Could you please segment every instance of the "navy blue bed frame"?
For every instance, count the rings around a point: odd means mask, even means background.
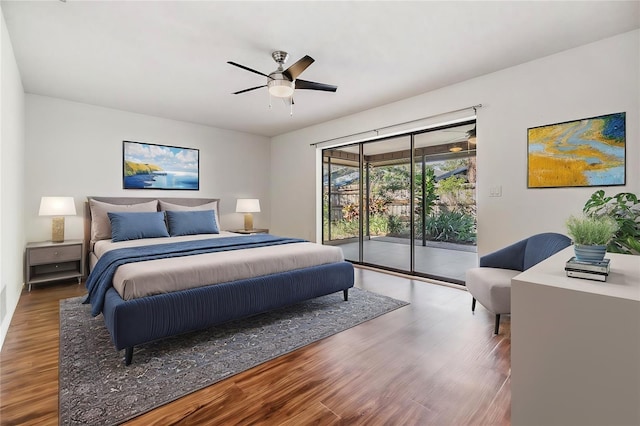
[[[171,336],[206,328],[229,321],[261,313],[343,290],[344,300],[348,300],[348,289],[353,287],[353,266],[347,262],[339,262],[249,279],[124,301],[112,287],[107,293],[103,313],[106,326],[110,333],[117,350],[125,349],[125,365],[131,365],[134,346]]]
[[[306,300],[333,293],[343,291],[344,301],[348,301],[348,289],[354,286],[353,264],[344,261],[258,277],[124,301],[113,287],[107,291],[103,309],[105,323],[117,350],[125,349],[125,365],[131,364],[135,346],[167,337],[211,327],[231,320],[238,319],[280,308]],[[91,197],[101,201],[117,204],[132,204],[155,199],[159,199],[178,204],[185,199],[159,198]],[[211,201],[210,199],[188,199],[185,205],[197,205]]]

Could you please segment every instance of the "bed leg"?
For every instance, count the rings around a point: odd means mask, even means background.
[[[131,364],[133,355],[133,347],[128,347],[126,348],[125,349],[125,365],[128,366]]]
[[[343,293],[344,301],[348,301],[348,289],[344,289],[346,290],[343,290]]]

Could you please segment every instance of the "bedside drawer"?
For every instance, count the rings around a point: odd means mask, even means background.
[[[69,246],[54,247],[32,248],[29,252],[29,264],[33,265],[49,263],[61,262],[81,259],[82,255],[82,245],[71,245]]]

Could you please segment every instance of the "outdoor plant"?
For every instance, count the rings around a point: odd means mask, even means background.
[[[424,164],[412,171],[410,164],[376,166],[369,164],[366,169],[369,199],[364,217],[360,217],[360,205],[362,197],[354,196],[355,184],[335,186],[332,198],[336,206],[341,206],[341,217],[336,217],[335,211],[324,224],[326,237],[334,240],[355,237],[359,234],[361,225],[367,235],[376,236],[385,235],[405,238],[409,238],[410,232],[409,226],[412,213],[417,237],[422,238],[424,229],[426,237],[431,240],[468,244],[475,244],[476,236],[475,204],[473,200],[474,183],[468,183],[466,178],[456,175],[437,181],[436,170],[440,173],[453,171],[468,165],[469,160],[459,161],[447,160],[436,165]],[[336,181],[353,173],[353,168],[344,168],[331,172],[331,181]],[[324,216],[328,218],[330,203],[325,192]],[[410,183],[413,176],[413,211],[409,208],[412,196]]]
[[[424,203],[425,215],[431,214],[434,205],[439,195],[436,192],[436,179],[434,169],[428,166],[425,171],[424,182]],[[415,214],[421,217],[422,206],[423,208],[422,177],[422,173],[420,171],[414,175],[414,187],[416,188],[415,205]]]
[[[439,241],[466,243],[475,242],[476,237],[474,217],[457,210],[451,211],[444,210],[437,214],[430,215],[427,219],[426,224],[426,232],[432,240]]]
[[[375,197],[369,199],[369,213],[372,215],[382,215],[387,213],[389,206],[394,200],[390,197]]]
[[[465,197],[461,194],[465,188],[466,180],[464,177],[454,175],[440,181],[438,187],[436,191],[439,196],[443,200],[448,204],[453,205],[460,204],[461,198]]]
[[[369,215],[382,215],[386,214],[388,210],[388,206],[392,203],[392,199],[380,197],[369,198]],[[343,206],[343,218],[348,221],[354,220],[359,218],[359,206],[356,202]]]
[[[567,219],[566,224],[568,234],[576,245],[600,245],[605,246],[612,238],[618,229],[618,224],[611,218],[607,216],[603,216],[599,217],[586,215],[582,216],[572,216]]]
[[[343,218],[347,221],[352,221],[358,218],[359,216],[359,205],[357,204],[351,203],[344,206],[343,206],[342,212],[343,210]]]
[[[378,236],[383,235],[387,235],[389,232],[388,221],[386,216],[380,215],[371,215],[369,218],[369,229],[370,235],[374,235]]]
[[[625,192],[617,194],[613,196],[605,196],[604,190],[597,190],[584,205],[583,212],[587,215],[597,217],[611,217],[618,225],[618,229],[613,237],[609,242],[607,246],[607,251],[617,253],[640,255],[640,205],[637,194]]]
[[[353,221],[339,220],[331,223],[331,235],[332,239],[341,239],[348,238],[357,237],[359,230],[359,221]],[[324,232],[328,232],[328,228],[327,230]]]
[[[388,230],[389,234],[393,234],[395,235],[402,234],[405,230],[406,232],[405,226],[400,217],[396,215],[392,215],[388,216]]]

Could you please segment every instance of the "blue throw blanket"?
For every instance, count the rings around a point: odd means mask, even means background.
[[[202,240],[161,244],[131,248],[124,248],[112,250],[104,254],[99,260],[90,274],[86,282],[88,296],[84,303],[91,303],[93,316],[99,315],[102,311],[107,290],[112,286],[113,277],[118,267],[128,263],[217,252],[302,242],[306,240],[273,236],[268,234],[257,234],[247,236],[225,237]]]

